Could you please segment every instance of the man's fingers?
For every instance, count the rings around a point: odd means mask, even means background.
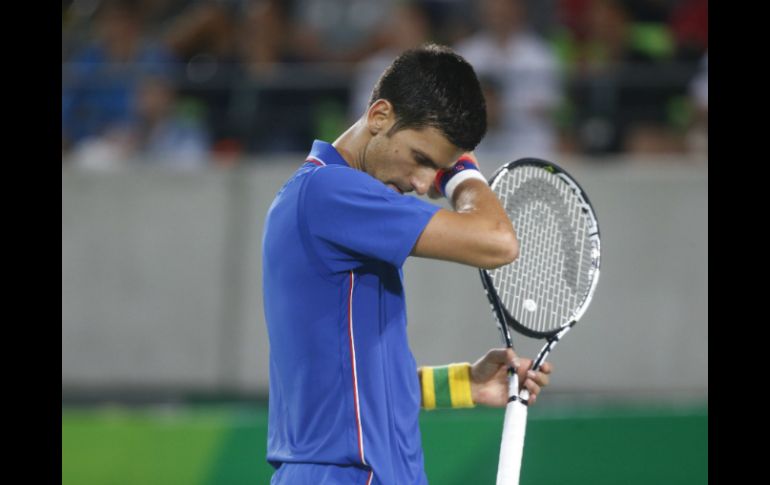
[[[510,366],[516,369],[520,366],[520,359],[516,355],[512,348],[506,348],[505,351],[506,351],[505,358],[506,358],[505,362]]]
[[[528,390],[530,394],[531,397],[537,396],[541,389],[540,386],[531,379],[527,379],[524,383],[524,385]]]
[[[512,349],[493,349],[488,352],[479,360],[483,361],[487,363],[496,364],[502,364],[508,361],[508,351]]]
[[[500,365],[511,366],[516,369],[519,377],[519,382],[532,381],[537,387],[537,393],[543,387],[549,385],[550,381],[550,374],[553,369],[552,363],[546,362],[542,364],[537,373],[530,370],[533,363],[532,359],[517,356],[511,348],[490,349],[477,364],[484,364],[482,368],[490,369],[489,365],[499,368]]]
[[[521,357],[515,357],[516,364],[514,366],[516,370],[520,382],[524,382],[528,377],[528,372],[531,367],[532,363],[532,359]]]
[[[500,349],[495,349],[489,350],[483,359],[485,362],[495,364],[510,364],[514,361],[515,355],[512,349],[506,348],[502,348]]]
[[[537,372],[533,374],[528,374],[528,376],[536,382],[539,386],[544,387],[548,385],[550,381],[549,375],[541,371],[542,372]]]

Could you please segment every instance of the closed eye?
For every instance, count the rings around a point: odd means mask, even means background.
[[[438,170],[439,168],[431,159],[420,152],[413,149],[413,155],[415,160],[419,165],[434,169],[434,170]]]
[[[429,161],[421,157],[416,157],[416,160],[418,164],[431,168],[435,168],[433,164]]]

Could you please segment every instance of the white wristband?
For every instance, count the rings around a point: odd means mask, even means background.
[[[453,194],[457,186],[468,179],[475,179],[482,180],[486,185],[487,181],[480,171],[472,169],[466,169],[453,176],[446,184],[445,190],[446,198],[451,202],[453,199]]]

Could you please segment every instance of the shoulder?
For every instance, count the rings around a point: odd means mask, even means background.
[[[307,213],[315,213],[322,212],[328,215],[332,214],[352,220],[358,220],[360,224],[366,225],[370,218],[408,216],[415,212],[429,211],[432,205],[418,198],[399,193],[382,182],[364,172],[347,167],[332,165],[318,168],[308,175],[302,190],[300,206]]]
[[[308,176],[305,189],[306,193],[317,196],[327,194],[352,193],[378,193],[390,190],[389,188],[371,176],[361,171],[338,165],[329,165],[321,167],[315,168]]]

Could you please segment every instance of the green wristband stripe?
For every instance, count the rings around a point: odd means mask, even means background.
[[[450,390],[448,366],[442,366],[438,367],[433,367],[433,371],[435,395],[436,408],[451,408],[452,404]]]

